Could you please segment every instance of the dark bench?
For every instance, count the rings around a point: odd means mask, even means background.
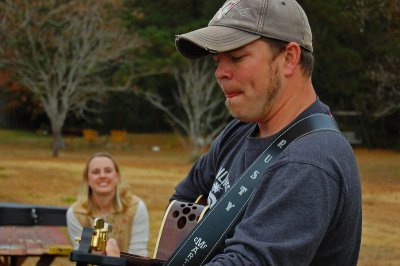
[[[65,207],[11,203],[0,202],[0,265],[21,265],[28,256],[40,256],[40,260],[37,262],[37,266],[50,265],[56,256],[68,256],[72,249],[70,242],[63,232],[60,227],[66,227],[66,216],[67,208]]]
[[[0,225],[45,225],[66,226],[66,217],[67,207],[60,207],[41,205],[20,204],[16,203],[10,203],[0,202]]]

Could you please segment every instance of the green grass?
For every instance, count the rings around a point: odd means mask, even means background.
[[[39,147],[48,147],[50,146],[52,141],[52,137],[48,135],[43,135],[36,132],[31,131],[17,130],[12,130],[0,129],[0,144],[7,145],[25,145]]]
[[[70,204],[76,201],[76,198],[74,197],[65,197],[64,196],[63,201]]]

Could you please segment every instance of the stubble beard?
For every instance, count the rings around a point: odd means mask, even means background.
[[[266,93],[265,97],[265,101],[263,105],[263,110],[266,110],[271,108],[271,104],[275,99],[277,96],[279,92],[281,87],[281,83],[279,78],[279,74],[277,68],[273,68],[275,69],[271,69],[269,75],[269,79],[267,87],[265,91]],[[250,121],[245,121],[243,116],[238,112],[234,112],[234,107],[232,103],[229,99],[226,99],[225,104],[225,106],[228,111],[231,115],[233,117],[244,122],[252,122]]]

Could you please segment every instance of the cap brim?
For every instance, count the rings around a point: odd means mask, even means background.
[[[260,38],[260,35],[258,35],[229,27],[219,26],[209,26],[188,33],[176,36],[176,47],[179,53],[185,57],[191,59],[196,59],[207,55],[211,53],[226,52],[239,48]]]

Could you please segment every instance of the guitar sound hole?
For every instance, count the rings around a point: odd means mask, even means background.
[[[180,217],[177,222],[177,227],[180,229],[184,228],[186,224],[186,217]]]
[[[179,211],[174,211],[172,214],[173,218],[177,218],[179,215]]]
[[[192,209],[195,210],[197,209],[197,206],[193,206]]]
[[[183,214],[185,214],[185,215],[189,213],[190,212],[190,208],[187,207],[183,209]]]
[[[188,218],[190,221],[194,221],[196,219],[196,215],[194,214],[190,214],[188,217]]]

